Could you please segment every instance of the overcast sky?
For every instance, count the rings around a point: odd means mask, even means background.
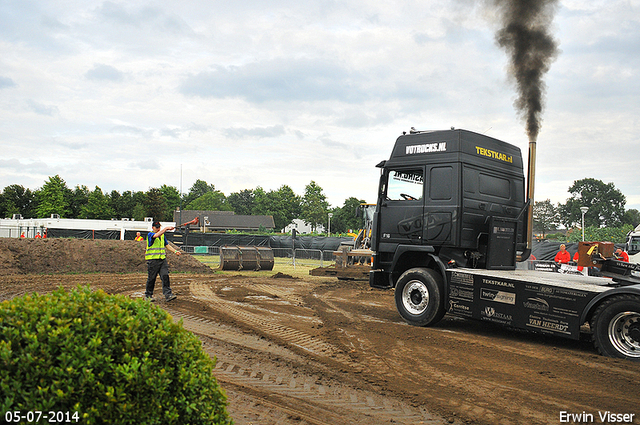
[[[71,189],[84,184],[90,189],[143,191],[166,184],[187,191],[198,178],[227,194],[260,186],[268,191],[288,184],[299,196],[312,179],[323,188],[332,206],[340,206],[350,196],[374,203],[379,173],[375,165],[389,156],[396,137],[413,126],[420,130],[446,129],[452,126],[483,133],[519,146],[526,156],[529,142],[513,104],[517,94],[507,75],[508,58],[495,42],[495,12],[473,0],[353,0],[123,1],[60,0],[0,0],[0,190],[13,183],[35,190],[57,173]],[[588,177],[614,184],[627,198],[626,208],[640,209],[640,54],[640,0],[565,0],[560,2],[551,29],[561,51],[545,77],[547,92],[542,126],[537,142],[536,201],[566,202],[572,182]]]

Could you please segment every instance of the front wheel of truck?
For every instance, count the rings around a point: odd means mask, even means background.
[[[606,356],[620,358],[624,358],[635,361],[640,361],[640,297],[632,295],[618,295],[607,300],[599,306],[593,316],[591,323],[594,344],[600,353]]]
[[[442,319],[446,312],[444,307],[443,286],[443,280],[441,275],[431,269],[421,268],[414,268],[408,270],[401,275],[397,282],[395,289],[395,299],[397,310],[405,321],[410,324],[416,326],[428,326],[436,323]]]

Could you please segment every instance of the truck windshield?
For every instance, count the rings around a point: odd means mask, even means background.
[[[422,199],[424,182],[424,175],[422,169],[398,169],[396,170],[390,170],[388,180],[386,199],[390,200],[414,201]]]
[[[640,253],[640,236],[631,236],[628,242],[628,246],[627,250],[629,255],[633,255],[638,253],[639,251]]]

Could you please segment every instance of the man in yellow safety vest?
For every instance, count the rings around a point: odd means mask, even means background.
[[[167,249],[181,256],[181,252],[170,245],[164,235],[165,232],[174,229],[174,227],[166,227],[161,229],[161,222],[155,221],[152,225],[152,232],[148,232],[145,256],[148,267],[148,279],[146,284],[145,299],[150,301],[154,301],[153,296],[156,278],[159,273],[162,281],[162,288],[163,294],[167,302],[171,301],[177,298],[172,292],[170,284],[168,265],[166,258],[166,251]]]

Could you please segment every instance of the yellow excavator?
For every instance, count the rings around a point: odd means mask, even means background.
[[[368,279],[371,268],[371,237],[373,220],[376,204],[361,203],[356,210],[356,215],[363,219],[363,226],[354,236],[353,241],[348,241],[342,242],[336,251],[334,251],[335,263],[330,266],[317,268],[310,271],[310,275],[317,276],[329,276],[336,277],[343,280]]]

